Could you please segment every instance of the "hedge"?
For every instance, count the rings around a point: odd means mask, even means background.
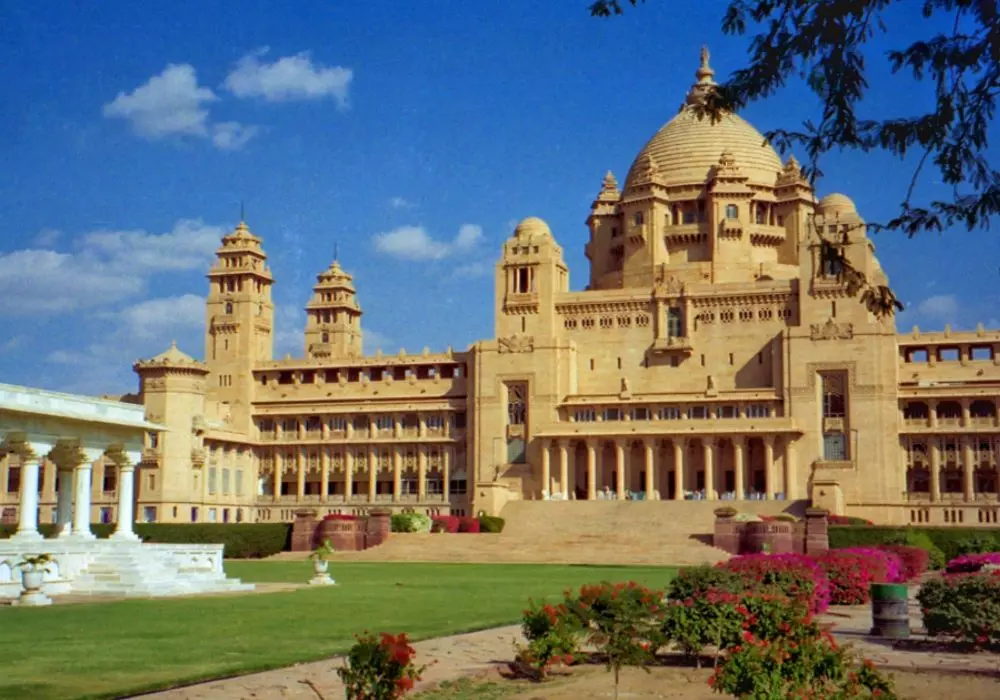
[[[971,540],[975,540],[979,546],[990,547],[989,540],[993,543],[992,549],[1000,552],[1000,529],[961,527],[938,528],[928,527],[911,528],[886,526],[850,527],[835,526],[829,528],[829,543],[831,548],[846,548],[851,547],[901,543],[908,534],[924,534],[944,555],[945,560],[950,560],[964,553]]]
[[[225,558],[262,558],[290,549],[291,523],[170,524],[166,523],[137,523],[132,527],[144,542],[178,544],[223,544]],[[91,531],[100,538],[107,538],[114,530],[115,524],[91,524]],[[0,525],[0,538],[10,537],[16,530],[16,525]],[[47,537],[54,535],[57,527],[53,524],[41,524],[38,530]]]

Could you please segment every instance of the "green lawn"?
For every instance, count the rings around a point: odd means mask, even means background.
[[[0,629],[4,641],[0,669],[0,698],[30,698],[34,700],[113,697],[198,680],[237,674],[319,659],[347,651],[355,634],[364,630],[406,632],[419,639],[517,622],[528,597],[558,596],[564,589],[590,582],[632,580],[662,588],[676,571],[669,568],[524,565],[350,563],[333,563],[330,570],[340,586],[280,593],[66,605],[32,609],[0,608]],[[249,582],[304,582],[311,574],[310,562],[232,562],[225,563],[228,573]]]

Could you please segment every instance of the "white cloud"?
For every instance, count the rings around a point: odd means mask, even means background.
[[[362,335],[363,347],[366,354],[378,350],[386,351],[392,346],[393,342],[389,337],[377,331],[365,328],[362,328]]]
[[[308,51],[292,56],[282,57],[271,63],[265,63],[260,60],[269,50],[265,49],[244,56],[226,78],[224,87],[238,97],[260,97],[270,102],[319,99],[334,96],[340,108],[346,108],[348,100],[348,90],[353,77],[353,70],[341,67],[327,67],[313,63]]]
[[[927,298],[920,302],[915,306],[914,311],[921,316],[931,319],[942,321],[953,321],[957,319],[960,311],[960,307],[957,298],[953,295],[936,295]]]
[[[442,241],[432,238],[422,226],[402,226],[388,232],[376,234],[372,239],[376,251],[397,258],[419,261],[428,260],[440,260],[458,252],[466,252],[472,249],[481,241],[483,234],[481,226],[471,224],[463,224],[452,241]]]
[[[480,261],[458,266],[453,270],[453,276],[459,278],[474,278],[489,277],[493,275],[495,270],[494,265],[487,262]]]
[[[193,329],[204,329],[205,311],[205,298],[192,294],[185,294],[180,296],[149,299],[130,306],[117,313],[114,317],[120,328],[128,337],[140,340],[160,340],[162,344],[179,333],[183,335]]]
[[[207,136],[209,111],[203,106],[218,99],[210,88],[198,86],[195,69],[189,64],[170,64],[160,73],[128,94],[120,92],[114,100],[103,107],[103,116],[128,120],[137,134],[153,140],[176,134],[200,136]]]
[[[120,92],[114,100],[103,107],[104,117],[127,119],[138,136],[154,141],[173,136],[187,136],[209,139],[219,150],[239,150],[258,133],[258,127],[245,125],[234,121],[211,123],[207,105],[219,99],[210,88],[199,86],[195,69],[189,64],[170,64],[160,73],[128,94]]]
[[[62,233],[60,230],[48,228],[41,229],[33,240],[33,245],[44,248],[50,247],[54,245],[60,240]]]
[[[67,313],[86,308],[97,308],[142,294],[150,277],[155,274],[208,268],[224,229],[195,220],[180,220],[170,232],[155,235],[142,230],[92,232],[79,238],[75,250],[67,252],[36,248],[20,250],[0,255],[0,316]]]
[[[414,204],[408,200],[400,196],[396,196],[389,199],[389,204],[390,208],[396,209],[411,208]]]
[[[212,143],[221,150],[240,150],[254,137],[259,133],[259,127],[245,125],[234,121],[215,123],[212,128]]]

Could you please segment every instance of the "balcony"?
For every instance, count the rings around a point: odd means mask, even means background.
[[[693,352],[693,347],[689,337],[683,336],[668,336],[668,337],[655,339],[653,344],[650,349],[654,354],[666,354],[672,352],[680,352],[686,354]]]

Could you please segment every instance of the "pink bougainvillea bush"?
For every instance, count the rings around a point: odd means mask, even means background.
[[[929,569],[930,563],[930,554],[927,550],[920,547],[905,545],[882,545],[878,548],[892,553],[899,557],[903,567],[903,576],[906,581],[914,580],[923,574]]]
[[[813,613],[826,611],[830,601],[830,584],[823,567],[815,560],[807,556],[795,554],[751,554],[732,558],[720,566],[736,573],[742,578],[744,590],[750,590],[768,593],[779,593],[791,599],[805,602]]]
[[[874,558],[846,550],[831,550],[816,559],[827,574],[830,585],[831,595],[830,602],[834,605],[855,605],[867,603],[870,599],[869,586],[884,573],[884,565]]]
[[[431,517],[432,523],[432,532],[440,532],[455,533],[459,532],[460,520],[458,516],[446,515],[437,515]]]
[[[962,555],[949,561],[946,566],[946,574],[979,572],[984,565],[991,564],[1000,566],[1000,552],[989,552],[991,553],[969,554]]]
[[[900,583],[905,581],[904,567],[901,558],[893,552],[878,547],[855,547],[837,550],[841,552],[853,554],[868,559],[873,569],[874,583]]]

